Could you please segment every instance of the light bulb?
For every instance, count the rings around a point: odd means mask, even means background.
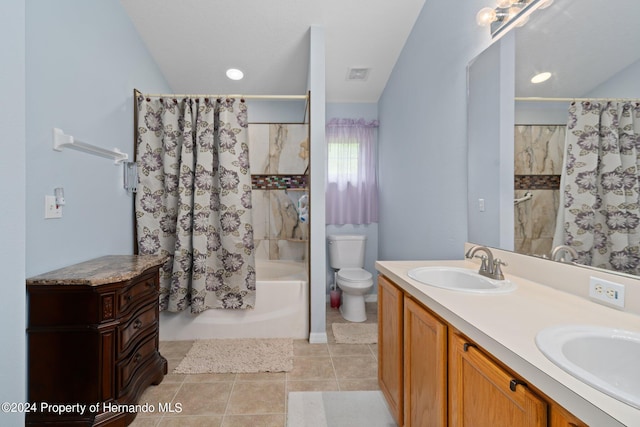
[[[511,6],[514,2],[513,0],[497,0],[496,5],[497,3],[497,7],[502,8],[507,8]]]
[[[487,26],[492,22],[496,20],[496,12],[493,8],[489,7],[485,7],[478,12],[476,16],[476,21],[478,25],[483,26]]]

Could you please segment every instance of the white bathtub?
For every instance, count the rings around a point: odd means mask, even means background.
[[[211,309],[196,315],[192,314],[187,310],[179,313],[160,312],[160,340],[184,340],[222,338],[284,338],[307,339],[309,332],[309,290],[305,263],[292,261],[265,261],[257,260],[256,265],[257,280],[255,309],[246,310],[231,310]]]

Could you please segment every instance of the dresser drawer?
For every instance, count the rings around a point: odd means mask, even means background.
[[[126,352],[127,348],[136,344],[136,339],[146,334],[151,327],[156,327],[158,323],[157,314],[157,304],[152,303],[152,304],[146,306],[134,314],[129,320],[118,327],[118,358]]]
[[[118,304],[118,313],[122,314],[124,312],[136,306],[148,303],[155,300],[153,298],[157,297],[157,286],[158,274],[147,274],[149,275],[142,276],[131,284],[120,291],[117,298]]]
[[[116,368],[117,388],[120,396],[123,392],[125,392],[129,383],[134,376],[137,370],[141,368],[149,358],[157,352],[156,342],[157,336],[157,332],[154,332],[144,338],[142,342],[124,359],[117,363]]]

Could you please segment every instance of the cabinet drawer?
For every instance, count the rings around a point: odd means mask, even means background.
[[[154,329],[154,332],[144,338],[141,344],[133,350],[128,357],[117,363],[117,388],[119,391],[119,396],[126,389],[128,384],[134,376],[135,372],[144,365],[147,360],[156,352],[156,342],[157,334]]]
[[[133,307],[152,301],[157,294],[157,286],[158,274],[151,274],[140,277],[141,278],[122,290],[118,295],[118,312],[122,313]]]
[[[157,304],[151,304],[137,312],[125,323],[118,327],[118,358],[126,352],[127,347],[131,346],[136,344],[136,339],[142,336],[148,331],[150,327],[155,327],[157,324]]]

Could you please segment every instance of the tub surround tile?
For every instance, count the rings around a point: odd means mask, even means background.
[[[270,173],[279,174],[304,174],[308,163],[308,132],[307,125],[285,124],[270,124],[269,157]]]
[[[560,125],[523,125],[515,127],[515,140],[514,144],[515,158],[514,168],[515,172],[515,198],[523,197],[528,192],[533,193],[533,198],[514,206],[514,248],[517,253],[549,256],[552,248],[556,224],[556,219],[559,206],[559,189],[562,166],[566,126]]]
[[[252,174],[270,174],[269,159],[269,138],[270,124],[249,124],[248,128],[249,146],[249,158]]]

